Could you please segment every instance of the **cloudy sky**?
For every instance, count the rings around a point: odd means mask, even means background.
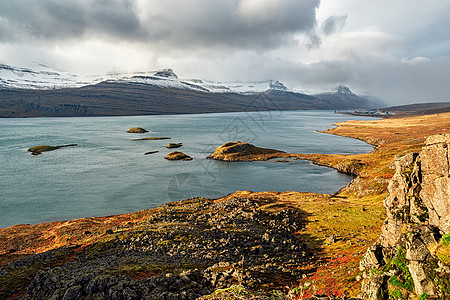
[[[35,62],[43,63],[59,70],[72,72],[80,75],[89,74],[101,75],[110,72],[133,72],[172,68],[181,78],[198,78],[221,81],[253,81],[277,79],[294,89],[314,91],[331,89],[340,84],[347,85],[356,92],[374,94],[389,104],[450,100],[450,1],[445,0],[266,0],[20,0],[0,1],[0,62],[16,66],[26,67]]]

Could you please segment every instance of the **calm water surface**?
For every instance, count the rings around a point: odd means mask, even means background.
[[[360,141],[316,132],[330,128],[333,123],[353,119],[370,119],[365,117],[339,115],[326,111],[279,111],[272,112],[236,113],[160,116],[0,119],[0,228],[23,223],[35,223],[123,213],[154,207],[167,202],[198,196],[213,198],[223,196],[237,190],[268,191],[304,191],[324,193],[333,193],[349,182],[351,178],[332,169],[313,165],[306,161],[298,161],[287,163],[273,161],[265,162],[245,162],[229,163],[204,159],[224,142],[238,140],[252,143],[258,146],[267,147],[294,153],[341,153],[345,154],[370,152],[372,147]],[[163,157],[172,150],[165,149],[167,142],[184,143],[179,150],[193,157],[194,161],[167,161]],[[64,148],[37,156],[30,155],[26,150],[30,147],[43,144],[60,145],[76,143],[77,147]],[[125,133],[127,129],[134,126],[144,127],[151,132],[142,135]],[[133,139],[151,136],[168,136],[172,140],[133,141]],[[143,155],[149,151],[160,151],[155,154]]]

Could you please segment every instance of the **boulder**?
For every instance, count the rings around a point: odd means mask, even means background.
[[[183,153],[178,151],[175,151],[170,153],[165,156],[165,159],[170,160],[192,160],[193,158]]]
[[[145,129],[140,127],[133,127],[131,128],[126,132],[131,133],[138,133],[140,134],[149,132]]]

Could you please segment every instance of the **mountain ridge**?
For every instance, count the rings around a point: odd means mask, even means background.
[[[73,74],[57,72],[43,65],[36,71],[24,68],[16,68],[0,63],[0,117],[56,117],[79,116],[112,116],[199,113],[235,112],[246,111],[277,110],[310,110],[315,109],[330,110],[371,108],[377,106],[367,99],[354,94],[346,86],[345,98],[339,92],[309,95],[291,90],[279,81],[274,80],[255,82],[234,82],[226,83],[207,81],[196,79],[181,80],[170,68],[153,72],[135,73],[131,75],[110,75],[106,78],[82,79]]]

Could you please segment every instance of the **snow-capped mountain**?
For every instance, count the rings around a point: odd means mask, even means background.
[[[198,79],[181,79],[174,73],[172,69],[164,69],[158,71],[142,73],[137,73],[130,75],[116,75],[104,78],[97,78],[95,82],[106,81],[111,82],[134,83],[138,83],[162,87],[165,88],[188,89],[204,92],[217,93],[229,93],[248,94],[265,92],[269,90],[276,91],[290,91],[287,87],[280,82],[272,80],[256,82],[221,82],[209,81]]]
[[[0,63],[0,89],[54,89],[70,87],[78,87],[86,85],[90,83],[90,81],[81,79],[75,75],[65,72],[60,72],[41,64],[34,64],[33,68],[23,68],[15,67]]]
[[[282,110],[308,110],[312,109],[333,110],[371,108],[375,106],[367,99],[354,94],[347,87],[340,87],[336,92],[311,95],[291,90],[277,80],[245,83],[241,82],[217,82],[194,79],[181,79],[170,69],[149,72],[129,74],[110,74],[100,77],[80,77],[69,73],[56,71],[46,66],[37,64],[32,68],[18,68],[0,64],[0,117],[54,117],[77,116],[116,116],[168,114],[203,113]]]
[[[181,79],[174,73],[172,69],[166,69],[150,72],[141,72],[130,74],[109,74],[105,76],[100,76],[82,77],[66,72],[61,72],[41,64],[36,64],[31,68],[22,68],[14,67],[4,64],[0,64],[0,89],[37,89],[44,90],[79,87],[96,84],[104,81],[108,82],[135,83],[151,85],[165,88],[188,89],[205,92],[218,93],[238,93],[243,94],[254,93],[258,93],[270,90],[287,92],[289,89],[279,81],[243,82],[229,82],[225,83],[195,79]]]

